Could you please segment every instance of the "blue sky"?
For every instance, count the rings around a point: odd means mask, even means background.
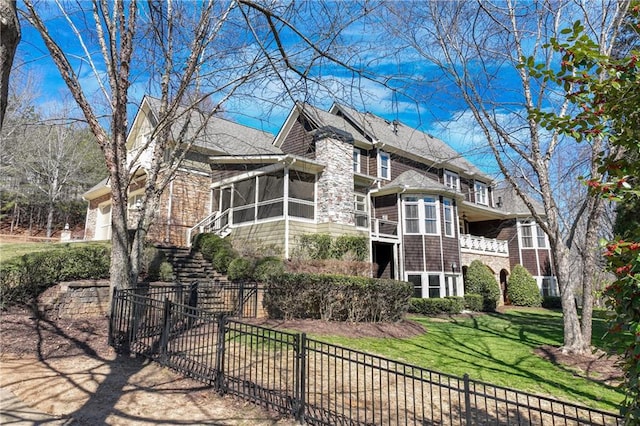
[[[405,53],[392,57],[376,57],[378,50],[371,51],[364,47],[376,43],[373,23],[355,25],[345,33],[345,42],[357,47],[351,47],[362,64],[368,64],[367,72],[398,77],[398,81],[390,80],[389,85],[398,88],[393,90],[366,80],[358,80],[363,90],[358,92],[359,101],[347,101],[348,94],[341,96],[338,90],[315,97],[314,105],[327,109],[335,100],[346,103],[360,110],[366,110],[390,120],[397,119],[409,126],[419,129],[440,138],[474,162],[485,172],[496,174],[494,162],[487,154],[484,136],[478,129],[473,118],[462,102],[452,96],[445,79],[439,79],[437,68],[425,61]],[[22,39],[18,52],[19,71],[29,72],[38,84],[39,94],[37,101],[44,110],[57,110],[65,98],[69,98],[68,91],[36,31],[23,22]],[[284,121],[293,104],[292,100],[282,102],[275,106],[246,97],[233,99],[224,106],[229,117],[243,124],[276,133]],[[97,93],[99,86],[86,58],[87,56],[77,43],[77,37],[56,10],[54,3],[45,3],[48,23],[55,37],[68,55],[81,79],[87,93]],[[136,68],[130,94],[132,102],[130,116],[135,113],[135,105],[147,91],[148,86],[147,75]],[[323,76],[333,79],[332,87],[352,87],[352,74],[335,66],[324,66],[322,70]],[[266,93],[276,95],[283,90],[274,82],[262,85],[261,90]],[[401,87],[400,76],[410,76],[413,81],[424,83]],[[507,91],[502,90],[492,94],[496,100],[513,96]],[[401,93],[420,96],[422,102],[418,104]],[[284,34],[283,41],[293,43],[291,34]],[[75,14],[72,18],[81,25],[81,15]],[[514,77],[503,75],[502,84]],[[89,46],[90,50],[97,47]],[[484,150],[477,149],[484,146]]]

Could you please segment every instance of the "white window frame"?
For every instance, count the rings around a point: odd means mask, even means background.
[[[369,228],[369,215],[368,210],[367,195],[362,193],[354,192],[354,219],[356,227],[365,228]],[[366,216],[366,222],[364,226],[358,226],[357,216],[363,217],[361,216]]]
[[[484,183],[479,181],[475,181],[474,184],[475,204],[488,205],[488,185]]]
[[[422,208],[419,210],[423,213],[422,223],[424,223],[423,234],[428,235],[440,235],[439,204],[439,198],[436,196],[426,196],[422,198]],[[435,211],[435,218],[430,218],[432,217],[427,218],[426,211],[428,206],[433,208],[434,213]],[[427,221],[434,222],[435,224],[435,232],[427,232]],[[432,200],[434,201],[427,201],[427,199]]]
[[[403,200],[404,226],[404,233],[416,235],[421,234],[422,230],[421,222],[422,222],[420,213],[421,209],[421,205],[419,197],[409,197],[404,199]],[[407,210],[407,206],[415,206],[417,210],[417,217],[408,217]],[[409,227],[407,224],[408,219],[417,223],[417,232],[409,231]]]
[[[453,200],[446,198],[442,199],[443,211],[443,227],[444,225],[443,234],[447,237],[455,237],[455,229],[454,224],[455,220],[454,215]],[[447,214],[449,214],[449,220],[447,220]],[[447,223],[449,225],[447,228]]]
[[[538,277],[540,292],[543,297],[545,292],[544,285],[546,279],[549,283],[548,293],[550,293],[545,296],[558,296],[559,292],[558,291],[556,277],[552,276],[542,276]]]
[[[444,185],[456,191],[460,191],[460,182],[459,175],[456,173],[445,169],[444,172]]]
[[[128,210],[138,210],[141,205],[144,194],[141,190],[140,192],[129,194],[128,199]],[[137,205],[139,201],[140,205]]]
[[[361,153],[359,148],[354,147],[353,152],[353,169],[354,173],[361,173]]]
[[[518,232],[520,243],[520,247],[524,249],[547,249],[548,245],[547,236],[539,225],[534,220],[528,220],[524,221],[519,221],[518,228]],[[525,244],[525,238],[531,242],[529,244]],[[525,235],[525,229],[528,229],[529,235]]]
[[[390,154],[383,151],[378,151],[377,162],[377,173],[378,177],[387,180],[391,180],[391,159]],[[382,165],[383,158],[385,158],[387,166],[385,175],[383,173],[384,169]]]

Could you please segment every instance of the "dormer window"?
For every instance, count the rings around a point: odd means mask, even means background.
[[[488,205],[488,189],[487,185],[481,182],[476,181],[474,186],[475,196],[475,200],[476,204]]]
[[[444,170],[444,185],[456,191],[460,190],[460,185],[459,176],[458,174],[447,170]]]
[[[390,154],[380,151],[378,153],[378,177],[389,180],[391,179],[391,173],[390,169],[391,167],[390,158]]]

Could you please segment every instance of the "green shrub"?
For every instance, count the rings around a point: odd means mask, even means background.
[[[271,278],[267,284],[263,304],[270,318],[282,318],[286,319],[303,318],[359,322],[396,321],[402,318],[407,309],[413,288],[406,282],[337,275],[307,274],[293,274],[285,273]]]
[[[547,309],[562,309],[562,302],[560,297],[558,296],[544,296],[542,302],[542,307],[546,308]]]
[[[222,238],[214,234],[199,234],[194,244],[194,248],[200,251],[205,259],[211,262],[214,268],[221,273],[226,274],[230,263],[234,259],[239,256],[234,250],[230,241],[230,240]]]
[[[160,265],[158,269],[158,277],[157,279],[162,282],[169,282],[173,281],[173,273],[174,273],[172,264],[167,261],[163,261]]]
[[[517,306],[540,307],[542,303],[542,296],[535,280],[526,268],[521,265],[516,265],[509,276],[507,290],[507,295],[511,303]]]
[[[280,275],[285,272],[285,266],[283,260],[279,258],[275,257],[265,257],[257,261],[254,272],[254,279],[259,282],[265,283],[270,281],[272,277]]]
[[[465,309],[475,312],[480,312],[483,308],[483,296],[479,294],[469,293],[470,294],[465,294],[464,299]]]
[[[440,298],[411,298],[409,308],[409,312],[415,313],[427,316],[433,316],[445,314],[457,314],[461,313],[464,306],[464,298],[451,296],[450,297]]]
[[[217,250],[213,256],[212,263],[213,267],[218,271],[223,274],[227,274],[229,265],[236,257],[236,253],[230,248],[222,247]]]
[[[497,305],[500,295],[500,288],[494,276],[487,266],[485,266],[480,260],[475,260],[469,265],[465,279],[465,293],[481,294],[483,298],[483,311],[494,311]]]
[[[234,259],[229,263],[228,268],[227,275],[230,280],[234,281],[252,279],[254,270],[254,265],[252,261],[243,257],[239,257]]]
[[[296,256],[305,259],[317,260],[338,259],[343,259],[359,261],[364,261],[368,259],[369,242],[365,236],[355,235],[344,235],[334,238],[327,234],[305,234],[298,237],[298,247]]]
[[[12,304],[27,303],[33,300],[45,289],[60,282],[75,280],[107,278],[109,276],[110,256],[110,250],[103,246],[73,245],[67,245],[58,249],[41,252],[30,253],[3,263],[0,267],[0,306],[4,308]]]

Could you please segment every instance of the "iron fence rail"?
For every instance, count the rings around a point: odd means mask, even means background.
[[[359,351],[309,338],[305,334],[290,333],[249,324],[229,317],[224,309],[218,312],[199,308],[193,302],[193,296],[164,289],[141,294],[137,291],[115,291],[110,324],[110,344],[120,351],[144,356],[212,386],[221,393],[229,393],[294,417],[304,423],[315,425],[614,425],[623,425],[623,419],[616,414],[469,379],[468,375],[456,377]],[[241,306],[236,312],[244,313]]]

